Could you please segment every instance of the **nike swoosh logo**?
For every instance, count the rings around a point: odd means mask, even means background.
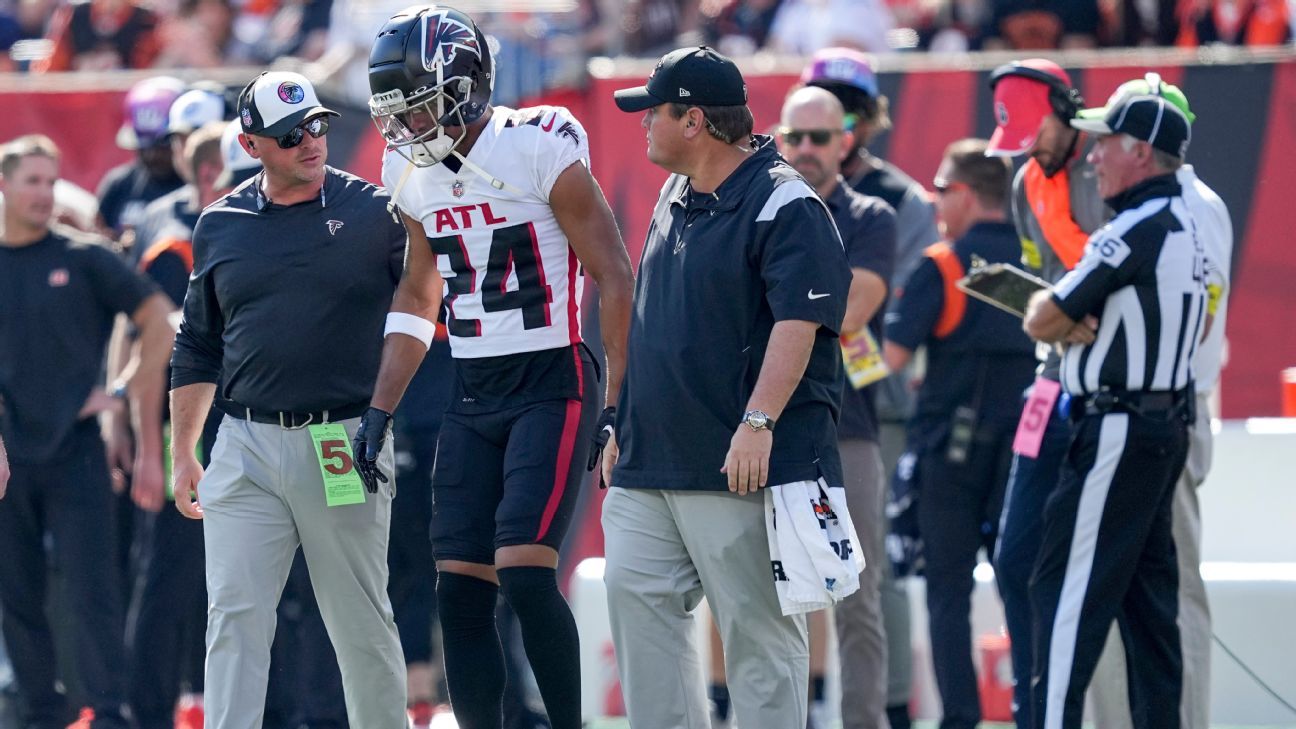
[[[546,132],[549,132],[552,128],[557,116],[556,111],[550,118],[547,124],[541,125],[541,129]]]
[[[814,300],[830,296],[830,293],[815,294],[812,288],[808,293],[808,299]]]

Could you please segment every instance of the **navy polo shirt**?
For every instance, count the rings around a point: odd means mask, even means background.
[[[850,268],[872,271],[886,283],[891,279],[896,257],[897,233],[895,210],[882,199],[857,192],[840,180],[826,202],[841,235]],[[878,416],[874,399],[875,385],[857,389],[844,377],[838,436],[843,439],[878,440]],[[882,305],[866,325],[880,346],[883,339],[883,322],[886,308]]]
[[[74,428],[87,422],[77,416],[91,390],[102,383],[101,366],[116,314],[132,315],[157,288],[126,265],[103,239],[56,225],[41,241],[17,247],[0,245],[0,427],[11,461],[24,464],[47,463],[61,459],[73,443]]]
[[[844,315],[850,277],[844,250],[827,209],[806,182],[777,155],[768,137],[757,137],[754,152],[711,194],[694,193],[687,178],[676,174],[667,181],[655,209],[640,264],[629,335],[627,370],[620,397],[616,430],[621,455],[611,481],[618,487],[724,491],[728,481],[720,470],[758,378],[774,323],[785,320],[804,320],[820,324],[806,371],[775,426],[768,482],[773,485],[823,477],[831,484],[842,483],[835,427],[843,376],[837,333]]]
[[[934,332],[944,306],[946,286],[932,257],[924,256],[886,316],[886,339],[913,351],[925,343],[927,350],[927,370],[919,393],[913,425],[920,427],[948,421],[957,407],[964,405],[976,407],[982,423],[1014,424],[1020,415],[1022,390],[1032,381],[1036,363],[1034,343],[1022,332],[1021,319],[968,296],[963,317],[948,337],[937,337]],[[990,263],[1018,263],[1021,254],[1020,241],[1014,226],[1008,223],[977,223],[952,245],[965,272],[970,268],[973,254]]]

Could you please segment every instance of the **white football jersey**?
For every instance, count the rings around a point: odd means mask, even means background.
[[[494,183],[465,164],[455,173],[443,162],[430,167],[413,169],[397,193],[398,184],[410,162],[392,149],[384,154],[382,180],[402,212],[422,222],[445,282],[444,303],[453,357],[462,358],[495,356],[557,348],[581,342],[580,306],[584,278],[576,257],[549,204],[549,195],[559,175],[575,162],[590,164],[586,131],[565,107],[540,106],[517,110],[498,106],[466,158],[502,184]]]

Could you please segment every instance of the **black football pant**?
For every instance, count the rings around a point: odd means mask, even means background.
[[[1159,420],[1123,413],[1085,416],[1078,425],[1056,489],[1046,502],[1041,550],[1031,582],[1035,656],[1032,681],[1033,726],[1037,729],[1078,729],[1081,724],[1084,696],[1114,619],[1121,633],[1128,661],[1131,714],[1136,729],[1179,729],[1182,686],[1182,664],[1177,617],[1178,568],[1171,527],[1171,499],[1187,453],[1187,424],[1179,419]]]
[[[984,426],[977,429],[965,463],[950,463],[944,441],[921,457],[918,469],[919,484],[918,517],[925,563],[926,593],[933,666],[942,703],[941,729],[974,729],[981,719],[977,679],[972,659],[971,598],[975,584],[973,575],[979,550],[984,547],[988,556],[993,551],[1011,459],[1011,424],[1000,427]]]
[[[204,545],[202,523],[185,517],[168,500],[157,515],[138,510],[134,515],[140,559],[127,624],[126,638],[129,651],[129,671],[131,704],[140,729],[172,729],[176,701],[183,686],[190,692],[202,694],[207,600],[204,570]]]
[[[12,463],[7,495],[0,502],[0,601],[4,636],[19,686],[23,726],[32,729],[63,729],[75,716],[76,707],[70,707],[60,686],[73,669],[96,716],[94,729],[124,728],[125,683],[124,614],[113,530],[112,497],[104,451],[96,420],[79,423],[59,460],[38,464]],[[61,601],[68,615],[69,641],[76,666],[56,666],[55,643],[46,609],[48,570],[52,566],[60,572],[65,592]],[[47,534],[53,551],[45,551]],[[10,452],[11,459],[22,455]]]
[[[433,428],[400,430],[395,435],[397,493],[392,510],[388,556],[389,574],[389,594],[406,664],[431,662],[433,645],[432,626],[436,612],[436,568],[429,536],[432,508],[432,474],[436,454],[438,430]]]
[[[127,618],[126,640],[129,664],[129,693],[138,729],[173,729],[175,704],[182,688],[197,695],[203,693],[207,602],[205,575],[205,550],[202,522],[186,518],[168,500],[156,515],[137,509],[134,514],[137,567]],[[201,463],[208,465],[220,418],[208,418],[202,437]]]

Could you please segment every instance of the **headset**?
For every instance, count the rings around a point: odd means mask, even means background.
[[[1048,89],[1048,98],[1053,111],[1063,122],[1069,122],[1084,106],[1084,100],[1077,90],[1069,86],[1061,79],[1047,72],[1023,65],[1018,61],[997,67],[991,74],[989,82],[992,91],[1003,78],[1011,76],[1021,77],[1045,84]]]

